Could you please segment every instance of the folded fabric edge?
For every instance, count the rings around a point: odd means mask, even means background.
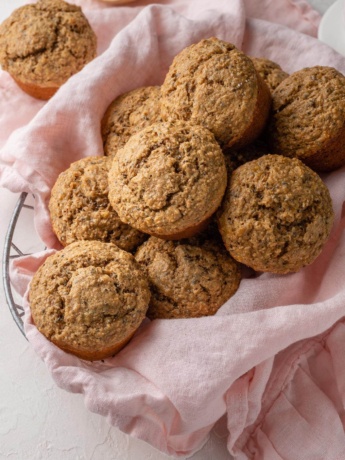
[[[297,386],[296,381],[298,371],[306,372],[311,385],[319,386],[320,394],[324,392],[326,400],[331,402],[335,408],[337,400],[332,401],[326,393],[325,383],[321,379],[317,380],[314,374],[305,371],[301,365],[318,356],[321,352],[325,351],[330,355],[329,359],[332,363],[333,368],[336,364],[337,347],[345,347],[345,318],[342,318],[329,329],[323,333],[313,338],[304,340],[292,345],[278,354],[276,360],[261,401],[261,410],[254,423],[246,427],[235,442],[228,440],[228,449],[230,453],[240,459],[291,460],[295,460],[295,457],[287,457],[279,451],[279,446],[276,440],[272,441],[266,432],[267,426],[272,425],[269,417],[278,417],[280,403],[279,398],[292,387]],[[322,454],[328,456],[318,457],[330,460],[337,460],[345,457],[345,445],[344,422],[338,407],[337,416],[342,429],[340,446],[334,447],[334,452],[329,452]],[[344,392],[345,386],[345,372],[340,376],[339,370],[335,372],[335,380],[339,392],[339,396],[342,400],[342,410],[344,410],[345,402],[345,396]],[[302,459],[309,460],[315,460],[314,454],[305,451]],[[298,406],[294,409],[298,412]],[[295,442],[291,438],[290,443]],[[340,449],[342,453],[336,452]],[[305,388],[309,384],[304,384]],[[324,434],[320,432],[320,437]],[[334,410],[333,419],[335,414]]]
[[[321,20],[321,14],[312,7],[309,3],[304,0],[288,0],[289,3],[294,7],[298,9],[301,15],[302,19],[307,21],[313,25],[316,29],[317,30],[320,22]]]

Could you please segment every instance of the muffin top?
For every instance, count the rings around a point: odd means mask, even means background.
[[[264,101],[257,107],[258,100],[263,88],[269,93],[268,88],[258,75],[250,58],[231,44],[216,38],[209,38],[201,41],[182,50],[173,60],[161,89],[161,110],[163,120],[184,120],[207,127],[215,136],[220,145],[226,147],[242,142],[248,133],[248,128],[261,117],[265,122],[268,113],[270,100],[268,94]],[[257,127],[254,131],[256,136]]]
[[[283,71],[280,65],[275,62],[268,59],[267,58],[251,57],[255,68],[259,74],[263,79],[265,81],[271,92],[287,77],[290,75],[287,72]]]
[[[25,5],[15,10],[0,26],[0,62],[3,69],[22,82],[38,84],[42,86],[59,86],[96,56],[97,39],[88,21],[78,6],[67,3],[61,0],[40,0],[36,3]]]
[[[227,177],[224,156],[212,133],[200,126],[178,122],[174,123],[156,123],[133,135],[113,159],[109,175],[109,201],[117,212],[121,220],[144,232],[158,236],[174,235],[200,223],[212,215],[219,206],[226,187]]]
[[[96,360],[98,355],[125,339],[135,331],[144,319],[148,306],[150,295],[148,282],[145,274],[132,255],[118,248],[113,244],[93,241],[76,242],[48,257],[35,274],[30,285],[29,300],[33,319],[40,332],[63,349],[72,350],[77,354],[91,354]]]
[[[148,87],[141,87],[128,92],[120,96],[113,101],[108,108],[102,120],[101,127],[105,155],[111,156],[115,155],[118,149],[124,146],[130,136],[153,123],[161,121],[160,112],[160,86],[150,86]]]
[[[159,238],[151,237],[136,251],[135,258],[146,271],[148,276],[152,293],[148,312],[148,316],[153,319],[158,318],[186,318],[213,315],[236,291],[239,285],[241,276],[238,265],[225,249],[221,242],[215,240],[202,238],[199,236],[179,241],[165,241]]]
[[[272,114],[268,123],[268,139],[273,151],[287,156],[299,158],[311,167],[320,170],[331,170],[345,163],[345,155],[343,146],[345,134],[345,77],[335,69],[330,67],[317,66],[302,69],[292,74],[281,83],[272,94]],[[342,150],[342,156],[338,156]]]
[[[299,160],[276,155],[266,155],[258,159],[247,163],[235,170],[231,176],[229,185],[225,195],[219,215],[219,229],[226,247],[234,258],[257,271],[265,271],[282,274],[297,271],[314,260],[319,254],[330,233],[333,220],[332,202],[328,189],[319,176]]]
[[[146,236],[137,230],[122,222],[108,201],[108,174],[110,166],[110,161],[108,157],[88,157],[75,162],[65,171],[60,174],[52,189],[49,208],[53,229],[61,244],[65,246],[79,240],[96,240],[113,243],[122,249],[132,251],[145,240]]]

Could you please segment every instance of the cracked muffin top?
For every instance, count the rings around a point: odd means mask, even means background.
[[[30,284],[29,301],[34,322],[40,332],[59,347],[82,358],[91,360],[104,358],[113,354],[129,340],[144,319],[148,306],[150,295],[148,281],[146,275],[133,256],[112,244],[95,241],[80,241],[72,244],[48,257],[35,274]]]
[[[15,10],[0,26],[0,62],[3,69],[7,71],[16,79],[24,83],[33,83],[45,86],[59,86],[96,56],[97,39],[80,7],[65,2],[61,0],[41,0],[36,3],[25,5]]]
[[[105,155],[110,156],[115,155],[118,149],[124,146],[130,136],[153,123],[161,121],[160,110],[160,86],[150,86],[135,89],[124,94],[115,99],[109,106],[104,115],[102,120],[101,127]]]
[[[265,81],[271,92],[287,77],[290,75],[287,72],[283,71],[280,65],[275,62],[268,59],[267,58],[251,57],[255,68],[259,74],[263,79]]]
[[[146,233],[169,238],[180,238],[182,234],[192,228],[196,228],[213,214],[219,206],[225,190],[227,178],[224,156],[212,133],[208,130],[200,126],[177,122],[175,123],[156,123],[133,135],[113,159],[109,175],[109,200],[122,221]]]
[[[198,236],[192,238],[176,241],[165,241],[159,238],[151,237],[137,250],[135,257],[141,266],[145,269],[149,279],[151,292],[151,298],[147,315],[152,319],[161,318],[186,318],[206,316],[215,314],[220,307],[237,291],[241,277],[239,266],[225,249],[221,242]]]
[[[108,174],[110,166],[110,158],[104,157],[92,157],[84,158],[75,162],[65,171],[60,174],[53,187],[51,193],[49,208],[53,229],[61,244],[65,246],[79,240],[96,240],[113,243],[122,249],[132,251],[145,240],[146,235],[124,223],[120,220],[116,212],[109,203],[108,194]]]
[[[210,38],[201,41],[182,50],[173,60],[161,89],[161,111],[163,120],[183,120],[206,127],[214,134],[221,147],[242,146],[250,143],[259,135],[265,125],[270,107],[271,96],[268,87],[256,71],[250,58],[230,43],[214,38]]]
[[[267,127],[268,139],[271,149],[275,153],[298,158],[312,168],[318,171],[331,171],[345,164],[345,76],[332,67],[316,66],[302,69],[292,74],[281,82],[272,94],[272,111]]]
[[[233,172],[219,213],[219,229],[226,247],[236,260],[256,270],[283,274],[297,271],[309,264],[318,256],[329,236],[333,221],[332,201],[328,189],[319,176],[299,160],[277,155],[266,155],[258,159],[244,164]]]

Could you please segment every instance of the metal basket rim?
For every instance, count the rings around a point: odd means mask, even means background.
[[[11,259],[10,252],[13,245],[13,239],[14,233],[19,216],[25,204],[25,201],[28,195],[28,192],[22,192],[17,202],[11,217],[5,239],[2,264],[2,276],[5,295],[8,307],[16,324],[23,335],[26,339],[23,320],[24,310],[22,306],[17,304],[16,303],[13,296],[10,274],[10,261]]]

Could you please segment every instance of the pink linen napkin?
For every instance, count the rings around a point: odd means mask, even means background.
[[[0,138],[0,184],[14,191],[30,191],[36,195],[35,222],[38,233],[50,249],[44,253],[23,257],[13,262],[11,277],[15,286],[24,297],[26,334],[33,347],[46,364],[57,384],[68,391],[82,393],[89,409],[107,417],[110,423],[125,432],[146,441],[161,451],[176,457],[187,457],[202,447],[215,423],[227,413],[228,449],[236,458],[262,460],[340,460],[345,458],[345,367],[342,361],[345,350],[345,285],[345,235],[345,168],[323,176],[332,196],[336,218],[331,236],[322,253],[315,262],[298,273],[284,276],[262,274],[242,280],[239,290],[213,317],[183,320],[147,320],[130,343],[116,356],[103,362],[88,363],[61,351],[42,336],[32,323],[27,297],[27,288],[33,274],[46,257],[59,247],[51,228],[47,207],[50,190],[59,173],[79,158],[102,153],[100,121],[107,106],[119,94],[139,86],[161,83],[174,56],[186,46],[206,37],[215,36],[233,43],[250,55],[267,57],[276,61],[289,73],[311,65],[330,65],[345,73],[345,59],[315,39],[320,16],[302,0],[256,1],[196,0],[167,0],[154,4],[144,1],[121,7],[109,7],[92,0],[79,2],[99,37],[99,56],[65,84],[48,103],[36,101],[20,91],[5,72],[0,73],[0,112],[2,119]]]

